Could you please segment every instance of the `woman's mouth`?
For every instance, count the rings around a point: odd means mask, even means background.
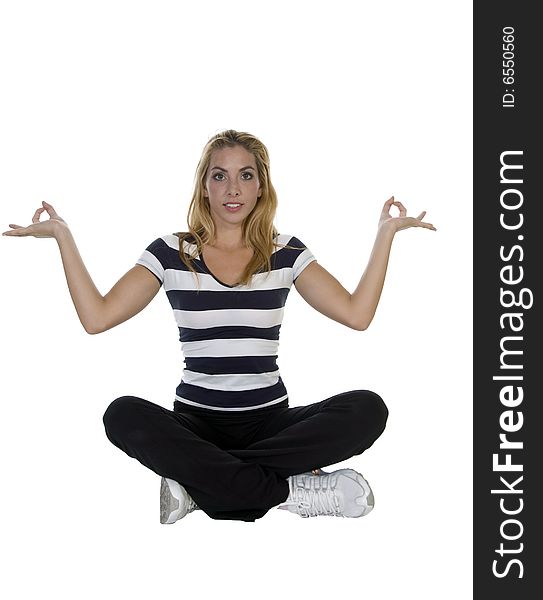
[[[244,204],[238,203],[227,203],[223,205],[229,212],[237,212],[243,205]]]

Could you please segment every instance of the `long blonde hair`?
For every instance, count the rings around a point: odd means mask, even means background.
[[[252,153],[255,158],[259,180],[262,190],[254,208],[242,224],[242,238],[245,245],[253,250],[253,256],[241,277],[239,285],[248,285],[254,273],[271,270],[271,257],[275,248],[279,246],[274,241],[278,234],[274,222],[277,206],[277,195],[270,178],[270,161],[268,151],[263,143],[251,134],[230,129],[215,134],[206,144],[196,170],[194,190],[187,217],[188,231],[175,233],[179,238],[179,255],[184,264],[196,275],[193,262],[202,251],[203,245],[214,241],[216,233],[209,205],[209,200],[204,197],[205,181],[212,154],[215,150],[239,145]],[[183,251],[183,240],[195,245],[196,249],[194,253],[189,255]]]

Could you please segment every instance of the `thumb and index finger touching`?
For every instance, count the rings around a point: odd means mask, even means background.
[[[41,202],[43,206],[37,209],[34,214],[32,218],[32,224],[40,223],[41,214],[46,210],[50,218],[55,218],[60,219],[52,205],[44,201]],[[22,226],[14,223],[10,223],[9,226],[11,230],[3,232],[2,235],[9,235],[22,234],[27,230],[33,225],[27,226]]]
[[[394,200],[394,196],[391,196],[385,203],[383,207],[383,214],[390,214],[390,210],[393,205],[397,206],[400,212],[399,216],[404,217],[408,215],[406,209],[402,203]],[[415,216],[416,221],[422,221],[422,220],[426,214],[426,211],[422,211],[416,218]],[[430,229],[437,230],[432,224],[426,223],[423,225]]]
[[[392,206],[396,206],[400,212],[399,216],[401,217],[406,216],[406,209],[400,201],[396,201],[392,195],[384,204],[383,209],[383,214],[390,214],[390,210]]]

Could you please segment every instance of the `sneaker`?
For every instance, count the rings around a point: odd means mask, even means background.
[[[194,501],[187,492],[184,487],[174,480],[162,477],[160,491],[160,524],[172,524],[198,508]]]
[[[318,475],[311,472],[288,477],[290,493],[286,501],[277,507],[298,514],[304,518],[323,515],[355,518],[367,515],[374,507],[374,496],[368,483],[362,475],[351,469],[341,469],[328,474],[320,469]]]

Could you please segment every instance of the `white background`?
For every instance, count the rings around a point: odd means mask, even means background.
[[[268,146],[279,203],[276,224],[280,232],[296,235],[349,291],[354,291],[369,257],[382,204],[393,194],[414,217],[423,209],[438,231],[411,229],[399,232],[394,241],[384,291],[375,319],[366,333],[351,330],[313,311],[292,288],[281,332],[279,364],[293,406],[309,404],[350,389],[370,388],[382,396],[390,409],[389,426],[369,451],[336,466],[356,468],[366,476],[375,491],[376,509],[363,519],[305,518],[275,508],[257,522],[214,521],[198,510],[172,526],[159,525],[159,477],[114,447],[106,438],[101,417],[113,398],[135,394],[171,409],[182,366],[178,332],[164,291],[137,317],[99,336],[89,336],[80,325],[68,291],[57,245],[54,239],[1,237],[2,430],[1,445],[3,491],[1,495],[2,567],[0,595],[11,598],[145,599],[158,597],[287,598],[457,599],[471,597],[472,524],[471,397],[472,6],[470,2],[395,1],[197,2],[86,2],[5,2],[0,11],[0,52],[2,56],[0,226],[27,225],[43,199],[51,203],[70,226],[86,266],[104,295],[156,237],[184,229],[196,165],[207,138],[223,128],[252,132]]]

